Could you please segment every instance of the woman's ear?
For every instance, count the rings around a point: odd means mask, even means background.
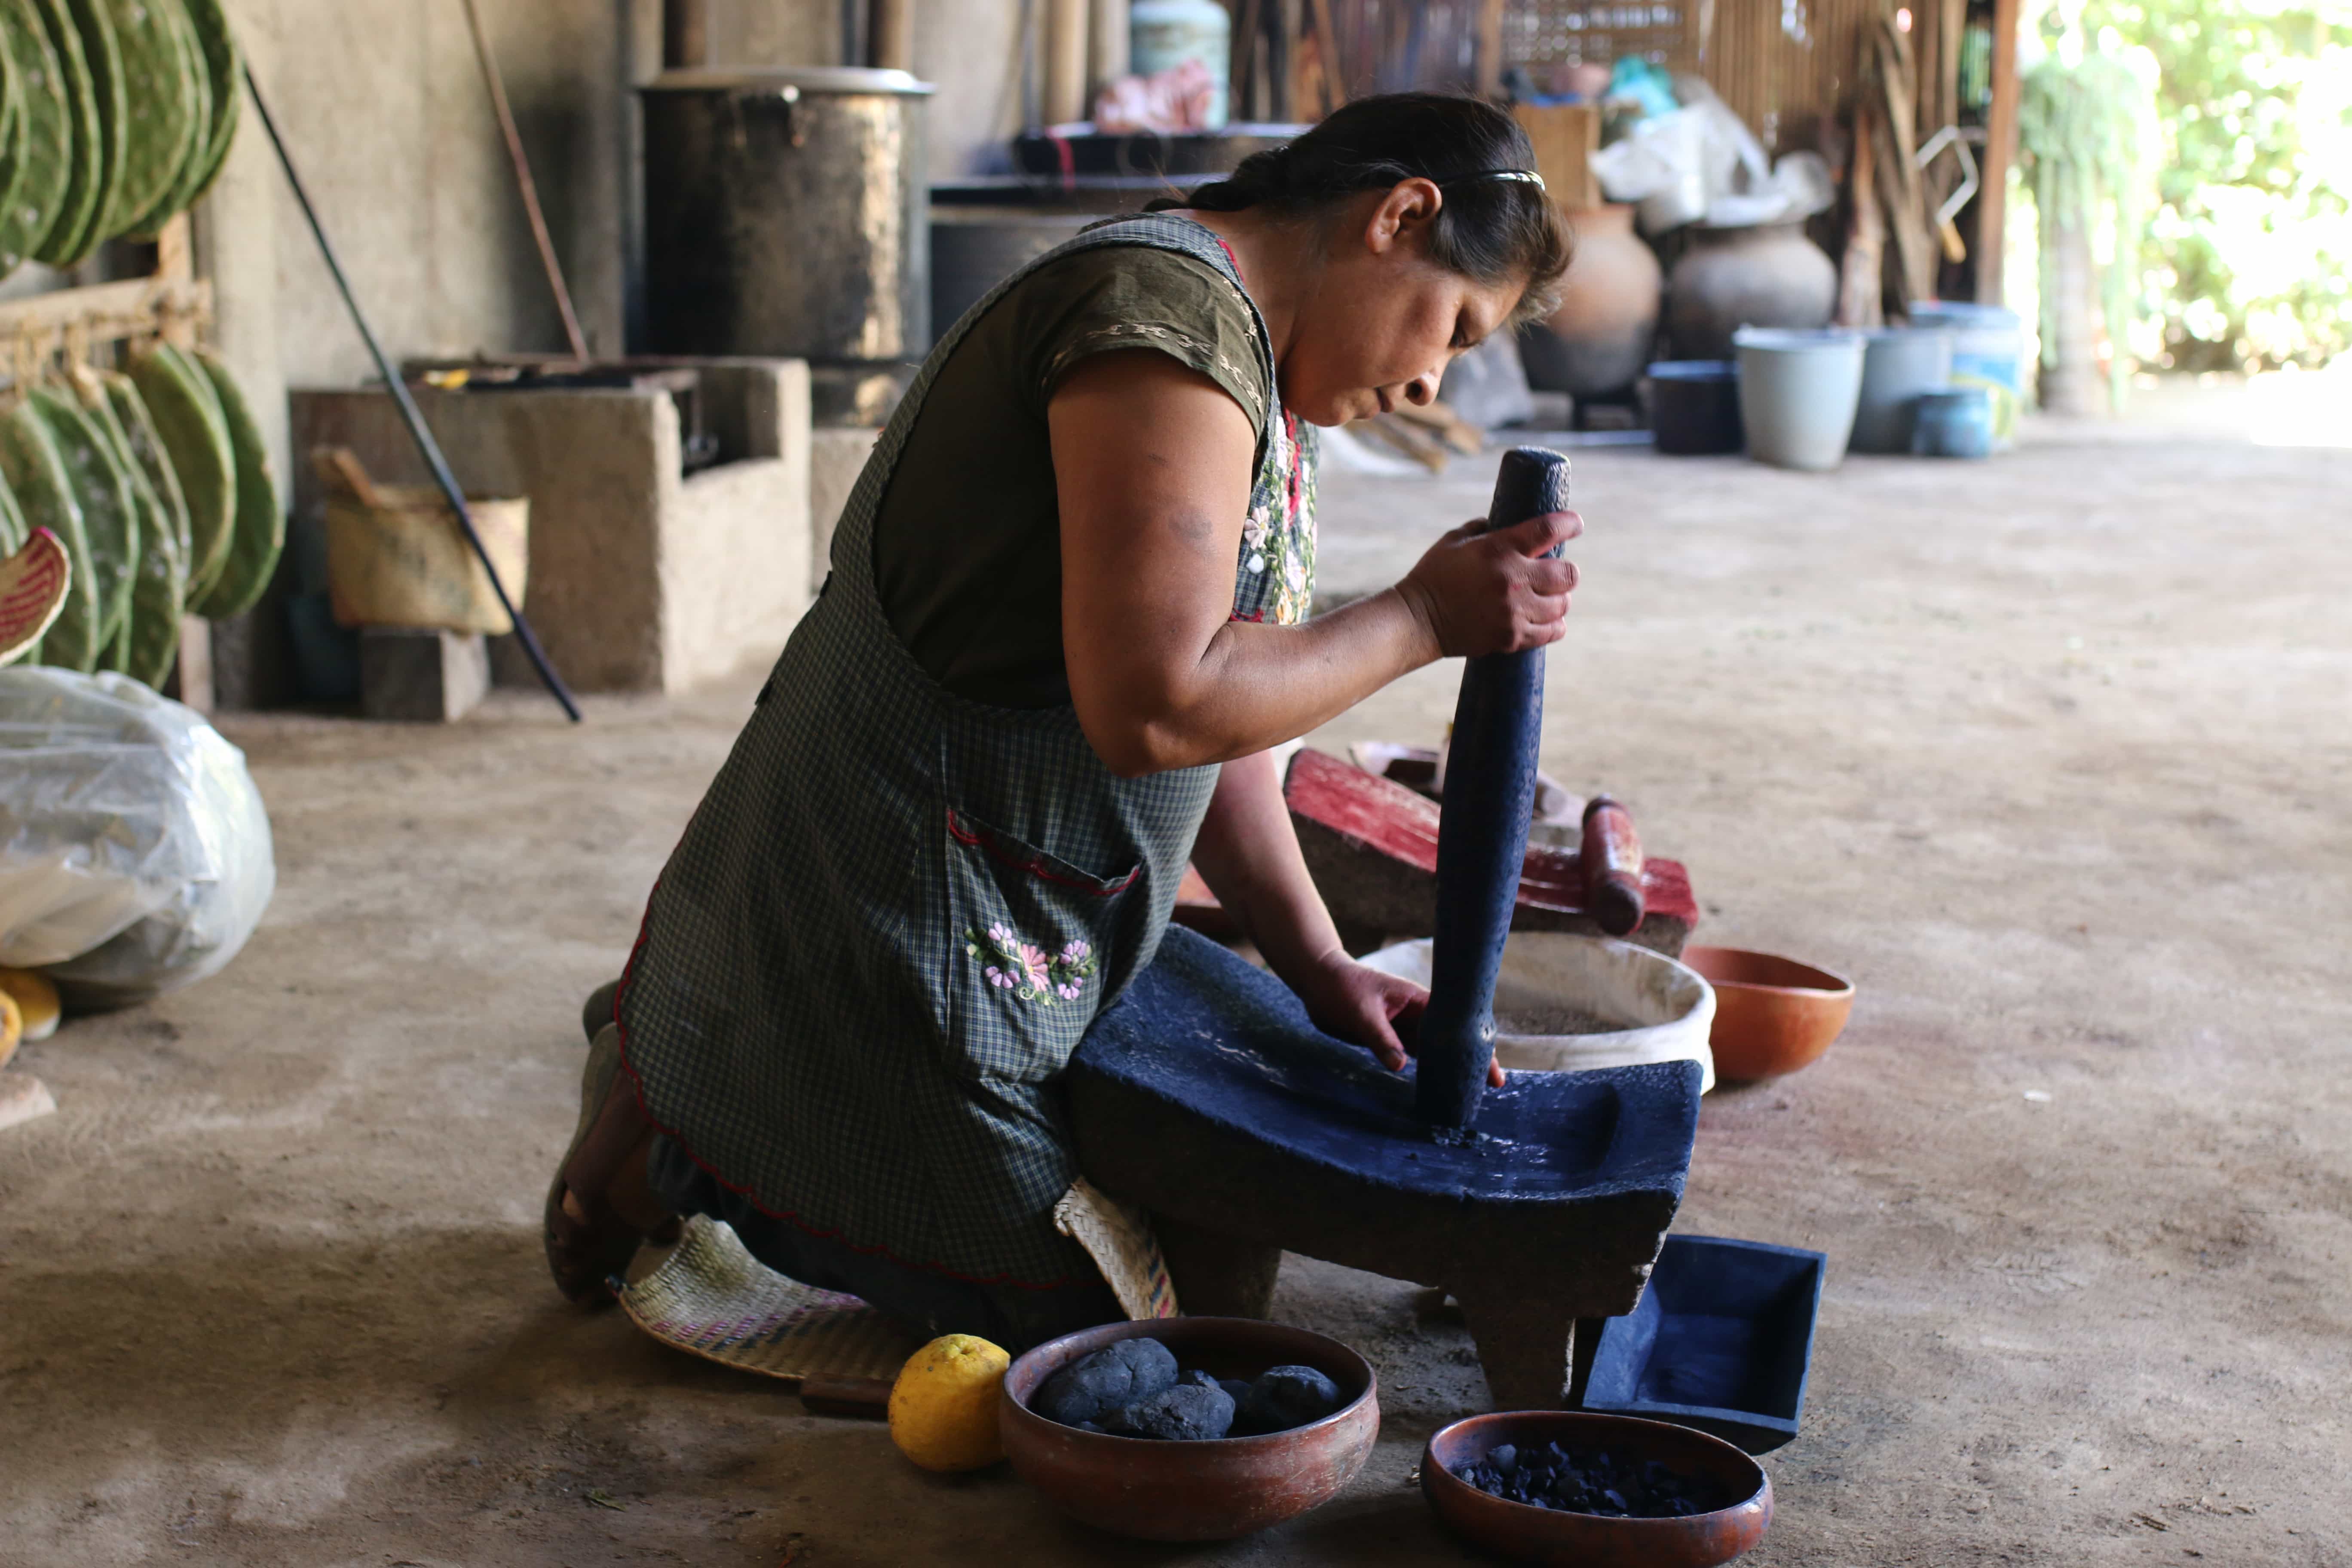
[[[1440,187],[1428,178],[1413,177],[1395,185],[1373,210],[1364,236],[1368,249],[1374,255],[1385,254],[1404,236],[1429,224],[1442,207],[1444,199]]]

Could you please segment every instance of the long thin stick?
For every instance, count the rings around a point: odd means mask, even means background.
[[[496,60],[474,0],[462,0],[478,62],[512,165],[531,230],[574,358],[583,363],[589,359],[589,351],[543,215],[536,187]]]
[[[574,723],[583,718],[577,704],[548,660],[529,623],[509,596],[473,521],[461,489],[401,376],[395,371],[368,323],[248,65],[244,73],[246,86],[327,266],[360,333],[430,472],[444,494],[512,623],[514,632],[544,685]]]

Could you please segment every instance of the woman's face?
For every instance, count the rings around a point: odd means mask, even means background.
[[[1444,372],[1454,357],[1481,342],[1507,320],[1524,289],[1524,281],[1486,285],[1441,267],[1426,258],[1428,228],[1444,198],[1433,182],[1411,179],[1387,193],[1366,193],[1330,230],[1316,284],[1304,297],[1280,371],[1283,403],[1302,420],[1330,426],[1390,411],[1403,404],[1427,405],[1435,399]]]

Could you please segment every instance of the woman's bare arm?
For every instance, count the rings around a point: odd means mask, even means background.
[[[1330,915],[1307,870],[1283,795],[1281,778],[1272,752],[1262,752],[1225,763],[1193,848],[1192,862],[1225,909],[1239,921],[1275,973],[1298,995],[1317,1026],[1329,1035],[1364,1047],[1392,1071],[1403,1069],[1427,996],[1423,987],[1360,964],[1346,952]],[[1490,1066],[1490,1083],[1503,1082],[1500,1068]]]
[[[1160,353],[1140,349],[1095,356],[1076,366],[1055,391],[1048,413],[1060,513],[1064,646],[1073,702],[1088,739],[1112,770],[1128,776],[1251,755],[1306,732],[1402,676],[1441,657],[1512,650],[1557,641],[1575,575],[1570,563],[1536,558],[1581,529],[1572,514],[1555,514],[1495,534],[1447,533],[1396,587],[1293,627],[1231,622],[1234,564],[1252,485],[1255,441],[1247,416],[1216,384]]]

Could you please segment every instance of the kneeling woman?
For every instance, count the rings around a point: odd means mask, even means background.
[[[1523,134],[1506,113],[1470,99],[1408,95],[1362,100],[1169,210],[1098,226],[1023,271],[954,326],[928,360],[867,464],[834,538],[831,572],[655,889],[613,1011],[591,1049],[579,1132],[548,1198],[547,1250],[559,1286],[584,1297],[682,1213],[717,1215],[780,1273],[860,1296],[923,1333],[972,1331],[1014,1349],[1121,1314],[1086,1251],[1056,1230],[1052,1211],[1076,1177],[1056,1080],[1093,1018],[1154,954],[1189,858],[1321,1027],[1397,1067],[1421,991],[1351,961],[1304,868],[1269,752],[1436,658],[1528,648],[1560,636],[1575,571],[1541,555],[1578,529],[1565,513],[1493,535],[1445,533],[1394,588],[1310,621],[1314,427],[1431,401],[1451,357],[1549,305],[1568,246]]]

